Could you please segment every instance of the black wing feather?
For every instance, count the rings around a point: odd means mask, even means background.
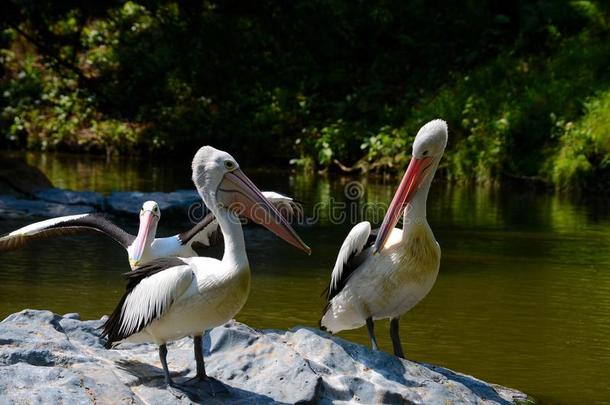
[[[215,217],[213,213],[208,213],[202,220],[193,227],[187,231],[180,233],[178,237],[182,245],[185,245],[189,243],[191,239],[192,239],[205,229],[209,224],[215,220]],[[217,231],[209,235],[210,246],[216,245],[222,237],[222,233]]]
[[[150,319],[143,320],[134,331],[121,331],[121,326],[123,322],[123,306],[128,296],[141,281],[155,274],[174,267],[184,265],[185,262],[175,257],[169,257],[156,259],[129,272],[124,273],[127,283],[125,292],[117,306],[103,326],[102,337],[108,336],[107,349],[115,342],[125,339],[131,335],[139,332],[153,320],[159,317],[162,313],[155,313],[151,314]],[[164,308],[160,308],[160,312],[163,312]]]

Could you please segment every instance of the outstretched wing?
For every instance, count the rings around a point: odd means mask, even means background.
[[[169,309],[176,299],[182,295],[191,283],[194,277],[191,267],[180,259],[175,257],[156,259],[136,269],[125,274],[128,281],[125,293],[112,314],[103,326],[102,336],[108,336],[108,348],[113,343],[124,339],[140,331],[155,320],[160,318]]]
[[[376,235],[376,231],[371,232],[371,225],[367,220],[354,226],[346,238],[341,247],[334,267],[332,272],[330,284],[324,293],[327,293],[327,302],[330,302],[345,286],[350,277],[371,253],[371,248],[374,243]]]
[[[204,219],[187,231],[180,233],[177,237],[181,246],[190,246],[196,243],[208,247],[215,245],[222,237],[218,224],[215,217],[212,213],[208,213]]]
[[[28,225],[12,232],[0,238],[0,252],[15,250],[20,248],[35,240],[46,239],[52,237],[79,233],[93,230],[103,233],[116,241],[126,248],[133,242],[135,236],[128,233],[110,221],[100,214],[81,214],[54,218]]]

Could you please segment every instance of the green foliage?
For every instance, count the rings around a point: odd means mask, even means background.
[[[487,181],[508,176],[533,177],[559,183],[582,184],[583,178],[566,174],[572,164],[577,172],[583,165],[582,156],[573,162],[565,162],[566,166],[561,176],[551,169],[564,148],[558,140],[556,122],[576,122],[589,119],[583,113],[583,104],[595,89],[610,87],[610,72],[607,68],[610,57],[610,44],[587,31],[559,43],[551,55],[521,55],[503,54],[463,76],[458,76],[431,96],[421,98],[407,115],[407,125],[387,131],[393,134],[384,144],[405,144],[405,133],[413,134],[421,124],[432,118],[442,117],[450,123],[450,151],[444,159],[446,177],[454,180],[473,179]],[[597,108],[599,120],[610,120],[607,109]],[[593,165],[598,169],[607,170],[603,159],[598,158]],[[396,152],[390,149],[383,156],[391,156]]]
[[[583,118],[576,122],[558,120],[556,124],[559,141],[559,150],[549,162],[549,166],[545,169],[551,174],[554,183],[561,187],[568,187],[578,184],[583,184],[588,188],[607,187],[610,181],[610,91],[608,90],[590,99],[586,104],[586,112]]]
[[[408,137],[403,129],[393,128],[389,126],[383,126],[376,134],[365,139],[360,148],[367,152],[366,156],[366,160],[371,163],[379,170],[379,167],[385,167],[396,170],[398,168],[404,167],[408,159],[408,144],[407,139],[412,140],[414,136]]]
[[[37,67],[34,56],[29,56],[18,62],[23,64],[20,74],[12,78],[5,87],[3,94],[7,106],[2,110],[1,120],[8,124],[7,132],[10,139],[14,140],[25,139],[28,147],[46,150],[62,145],[77,150],[119,151],[126,152],[132,149],[139,141],[143,126],[106,117],[95,109],[95,98],[91,93],[78,88],[76,79],[69,77],[59,77],[43,68]],[[7,53],[7,59],[13,56]]]
[[[0,37],[0,95],[0,127],[6,136],[1,142],[6,146],[132,153],[144,151],[159,153],[190,151],[205,143],[228,149],[247,162],[258,164],[284,164],[288,161],[305,170],[332,170],[345,165],[365,170],[400,171],[409,159],[411,142],[421,124],[436,117],[447,119],[450,129],[450,150],[441,166],[446,179],[490,181],[505,177],[537,177],[563,185],[583,184],[608,171],[602,152],[574,152],[590,137],[580,129],[594,112],[603,118],[606,109],[592,105],[610,85],[609,5],[601,0],[494,2],[485,0],[444,2],[398,1],[299,0],[288,2],[135,0],[120,3],[103,1],[90,3],[11,0],[0,20],[5,28]]]

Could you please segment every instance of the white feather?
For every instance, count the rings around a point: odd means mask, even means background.
[[[198,242],[203,244],[206,246],[211,246],[211,240],[212,234],[218,231],[218,223],[215,219],[212,221],[191,239],[186,245],[191,246],[194,242]],[[182,256],[182,254],[179,255]]]
[[[155,274],[142,280],[127,297],[122,308],[122,320],[120,331],[122,333],[130,334],[134,332],[141,323],[148,323],[151,318],[156,315],[157,319],[162,316],[164,312],[168,310],[174,301],[184,293],[191,283],[194,276],[190,266],[185,264],[180,266],[173,267]]]
[[[64,216],[50,219],[34,223],[21,228],[14,231],[8,234],[8,236],[25,235],[33,235],[39,232],[44,230],[49,227],[66,221],[78,219],[89,215],[91,214],[78,214],[76,215]]]
[[[178,235],[173,235],[175,236],[160,238],[156,238],[151,244],[150,250],[154,258],[170,257],[177,256],[183,257],[187,257],[191,256],[190,252],[193,250],[186,250],[183,248],[187,245],[182,245]],[[151,258],[146,260],[152,260]]]
[[[295,202],[293,198],[287,196],[276,192],[270,191],[263,191],[262,193],[278,210],[285,218],[289,219],[294,217],[303,215],[303,209],[300,203]]]
[[[280,201],[286,202],[290,202],[294,201],[292,198],[277,192],[269,191],[262,191],[263,196],[273,203],[277,201],[278,202],[282,202]]]
[[[331,290],[337,288],[338,280],[340,280],[342,275],[344,266],[348,259],[354,254],[359,254],[363,249],[371,233],[371,224],[367,220],[354,226],[344,241],[340,249],[331,277]]]

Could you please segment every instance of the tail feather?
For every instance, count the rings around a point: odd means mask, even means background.
[[[327,331],[327,328],[326,327],[322,325],[322,319],[320,319],[318,323],[318,325],[319,329],[323,331]]]

